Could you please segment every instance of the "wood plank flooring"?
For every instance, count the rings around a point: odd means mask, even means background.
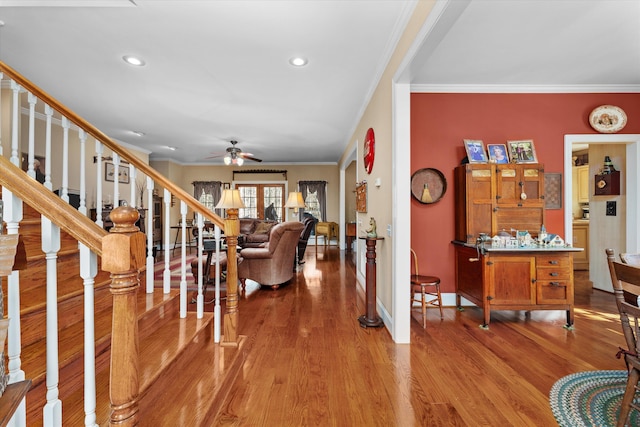
[[[557,426],[548,403],[548,391],[559,378],[578,371],[624,369],[624,363],[614,357],[618,347],[623,344],[613,295],[592,289],[585,272],[577,272],[575,330],[563,329],[566,318],[565,311],[494,311],[489,330],[479,329],[483,313],[475,307],[461,312],[452,307],[445,308],[445,318],[441,320],[436,309],[429,309],[426,329],[422,328],[419,307],[413,311],[410,345],[395,345],[386,329],[362,329],[356,318],[365,312],[364,296],[356,284],[352,258],[335,248],[307,247],[306,264],[290,283],[275,291],[250,286],[240,299],[240,334],[247,336],[246,362],[218,415],[209,425],[250,426]]]

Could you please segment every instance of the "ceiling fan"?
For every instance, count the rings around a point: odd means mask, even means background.
[[[227,148],[225,154],[215,155],[207,158],[216,158],[224,156],[224,163],[227,165],[233,165],[242,166],[245,160],[249,160],[257,162],[262,162],[262,160],[258,158],[254,157],[254,155],[250,153],[244,152],[239,148],[235,145],[239,142],[235,140],[231,140],[230,142],[232,146]]]

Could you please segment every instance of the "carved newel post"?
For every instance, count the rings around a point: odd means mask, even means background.
[[[139,217],[138,210],[127,206],[115,208],[109,215],[114,224],[109,234],[102,239],[102,269],[111,273],[111,292],[113,296],[113,311],[111,345],[110,395],[111,403],[110,426],[138,426],[139,396],[139,366],[137,306],[136,297],[139,286],[139,269],[145,265],[145,237],[135,224]]]
[[[221,198],[216,208],[226,209],[225,229],[224,229],[227,246],[227,296],[224,320],[224,335],[220,346],[238,347],[239,343],[237,330],[238,320],[238,283],[237,260],[237,247],[239,231],[239,223],[238,216],[239,208],[244,208],[245,206],[240,196],[239,190],[233,189],[224,190]]]

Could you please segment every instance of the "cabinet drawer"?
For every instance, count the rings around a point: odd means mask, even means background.
[[[559,269],[568,269],[570,265],[570,259],[568,256],[554,255],[537,255],[536,258],[536,264],[537,268],[545,268],[547,267]]]
[[[536,277],[538,281],[569,280],[571,275],[569,269],[565,268],[543,268],[536,268]]]
[[[537,304],[560,304],[569,302],[570,281],[566,280],[537,280]]]

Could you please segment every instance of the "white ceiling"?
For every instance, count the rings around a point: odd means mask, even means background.
[[[113,138],[149,151],[152,159],[171,159],[184,164],[221,163],[220,159],[208,160],[204,157],[225,151],[232,139],[239,140],[238,147],[269,163],[334,163],[339,160],[416,2],[396,0],[248,0],[240,1],[100,0],[0,0],[0,58]],[[640,92],[640,0],[452,0],[437,2],[427,37],[408,70],[414,91],[593,91]],[[142,55],[147,65],[138,69],[124,63],[121,57],[128,54]],[[294,55],[307,56],[309,65],[296,70],[287,63]],[[145,132],[144,137],[136,137],[131,131]]]

